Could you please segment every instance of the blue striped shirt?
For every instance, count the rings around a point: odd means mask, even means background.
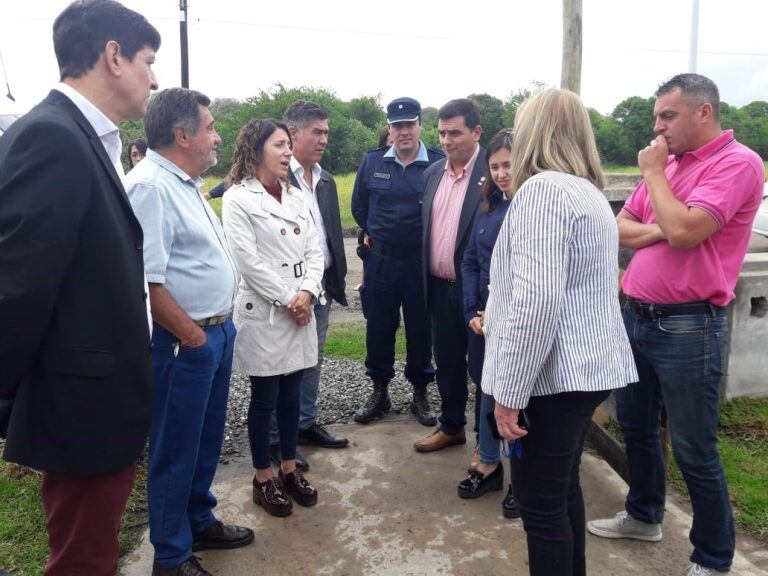
[[[621,314],[618,297],[618,231],[611,208],[603,194],[587,180],[559,172],[544,172],[528,179],[514,196],[497,240],[491,262],[490,293],[485,322],[486,351],[482,380],[483,390],[504,406],[521,409],[527,406],[530,397],[574,391],[595,391],[619,388],[637,380],[637,373]]]

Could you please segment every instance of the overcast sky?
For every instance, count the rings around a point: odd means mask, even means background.
[[[358,96],[381,94],[383,104],[402,95],[416,97],[425,106],[439,106],[449,99],[483,91],[503,99],[535,80],[559,85],[562,38],[562,0],[390,0],[386,2],[326,0],[189,0],[190,85],[210,96],[244,98],[281,83],[287,87],[306,86],[330,88],[345,100]],[[583,0],[583,54],[582,97],[586,104],[607,114],[628,95],[650,96],[661,81],[688,68],[689,57],[691,0]],[[725,102],[740,106],[755,100],[768,100],[768,0],[700,0],[698,71],[714,79]],[[59,79],[51,41],[51,23],[69,0],[0,0],[0,47],[11,88],[20,106],[27,108],[42,98]],[[163,40],[155,68],[161,88],[180,85],[179,0],[125,0],[124,4],[144,14],[160,30]],[[8,109],[9,101],[0,96],[0,110]]]

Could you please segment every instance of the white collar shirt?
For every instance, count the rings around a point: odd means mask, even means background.
[[[316,192],[316,188],[321,176],[322,169],[318,163],[314,164],[311,170],[312,176],[312,186],[308,185],[304,178],[305,170],[295,157],[291,157],[290,164],[290,168],[302,191],[306,195],[315,226],[317,230],[320,247],[324,257],[324,266],[327,270],[332,264],[332,255],[330,251],[326,229],[323,220],[318,201]]]
[[[122,150],[122,143],[118,127],[99,109],[84,96],[72,87],[60,81],[54,88],[69,98],[84,116],[98,136],[120,180],[124,183],[125,173],[121,160]],[[147,280],[144,276],[144,289],[147,317],[150,334],[152,333],[152,320]]]

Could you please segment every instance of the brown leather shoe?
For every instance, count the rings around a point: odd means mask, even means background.
[[[470,464],[469,469],[476,470],[480,462],[480,449],[479,444],[477,441],[474,446]]]
[[[194,556],[185,561],[181,564],[170,568],[164,567],[156,563],[153,563],[152,576],[213,576],[212,574],[204,569],[200,563],[200,559]]]
[[[267,513],[273,516],[282,517],[289,516],[292,512],[292,503],[286,494],[280,481],[274,477],[263,483],[259,482],[254,476],[253,483],[253,501],[264,508]]]
[[[318,492],[314,486],[305,479],[301,471],[297,468],[292,472],[288,474],[284,474],[282,470],[279,471],[279,478],[286,492],[297,504],[307,507],[314,506],[317,502],[318,496]]]
[[[437,451],[450,446],[457,445],[462,445],[466,443],[465,429],[462,427],[458,433],[453,435],[447,434],[439,428],[432,434],[418,441],[414,445],[414,449],[418,452],[430,452]]]

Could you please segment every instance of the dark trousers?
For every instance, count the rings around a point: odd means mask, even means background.
[[[482,386],[481,388],[485,348],[485,337],[476,334],[467,328],[468,348],[468,355],[467,359],[468,365],[468,372],[475,385],[475,423],[474,428],[478,442],[480,432],[481,418],[485,417],[481,412]]]
[[[374,380],[390,381],[394,376],[394,366],[396,333],[400,320],[400,310],[402,306],[406,340],[406,357],[405,376],[411,383],[423,385],[435,379],[430,356],[430,327],[423,290],[421,260],[417,251],[412,258],[397,258],[369,252],[364,261],[364,285],[360,290],[362,304],[367,321],[366,330],[366,374]]]
[[[259,377],[250,375],[251,395],[248,414],[248,430],[253,466],[257,469],[265,469],[270,467],[269,449],[271,417],[275,412],[277,423],[281,455],[282,460],[295,460],[298,437],[298,429],[300,409],[300,390],[304,369],[290,374]]]
[[[47,472],[43,473],[42,498],[45,512],[50,556],[45,569],[45,576],[115,576],[118,567],[119,549],[118,536],[121,518],[133,485],[135,476],[135,464],[114,474],[99,476],[68,476]]]
[[[529,433],[522,438],[522,454],[520,459],[512,458],[511,463],[514,493],[520,507],[524,528],[526,532],[531,576],[584,576],[586,572],[585,545],[585,513],[579,474],[580,460],[584,442],[595,408],[609,396],[609,391],[594,392],[570,392],[546,396],[532,397],[527,408],[530,424]]]
[[[436,366],[437,383],[441,398],[440,428],[447,434],[456,434],[466,423],[465,411],[468,396],[467,383],[467,353],[468,347],[467,330],[463,313],[462,289],[460,282],[450,282],[429,276],[428,301],[431,320],[433,347]]]

